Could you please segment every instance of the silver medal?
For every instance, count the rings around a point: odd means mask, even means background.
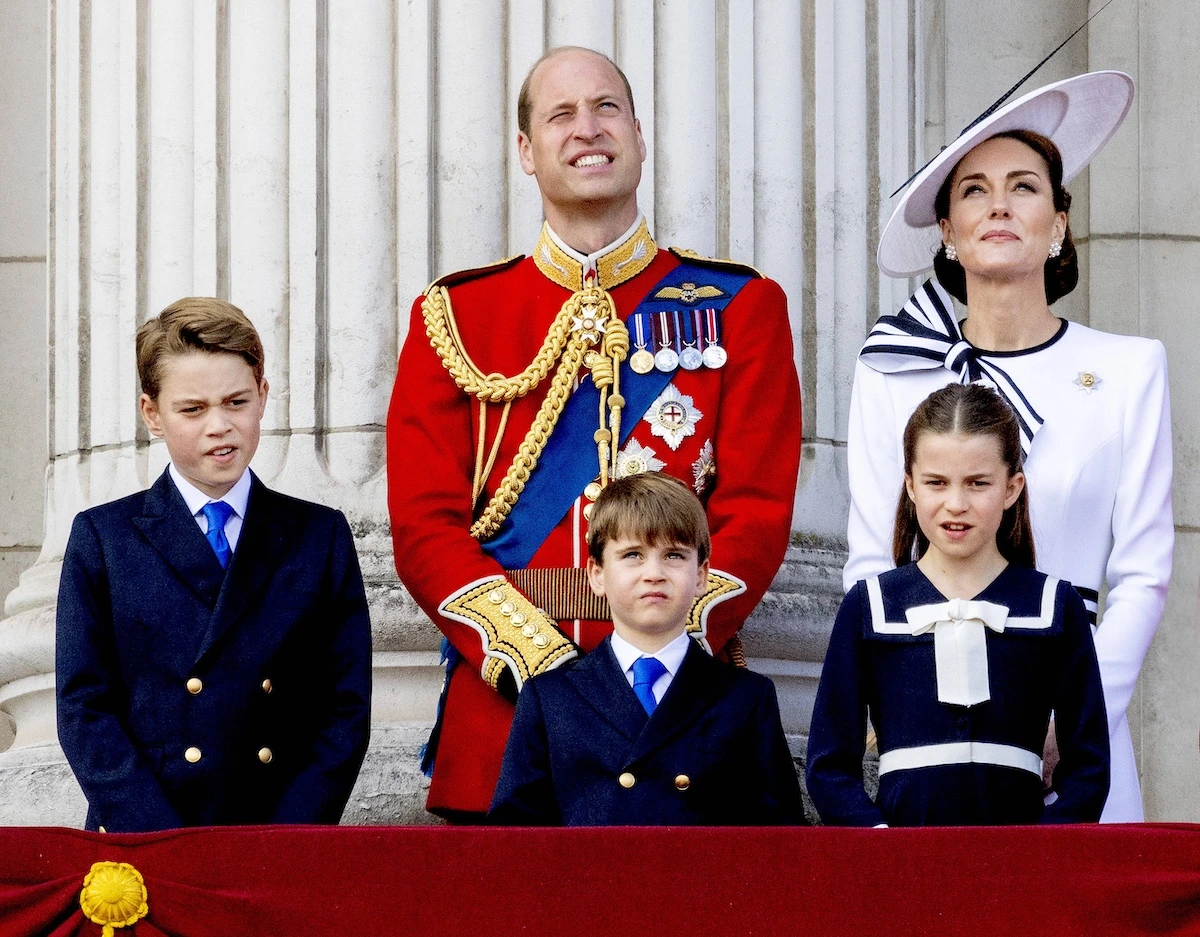
[[[679,355],[671,348],[667,347],[659,350],[654,357],[654,366],[661,372],[667,373],[675,371],[679,365]]]
[[[718,369],[724,366],[727,360],[727,353],[721,345],[711,344],[704,349],[702,356],[703,365],[711,369]]]
[[[686,370],[693,371],[699,369],[703,363],[703,357],[700,351],[693,345],[689,345],[684,347],[679,356],[679,365]]]

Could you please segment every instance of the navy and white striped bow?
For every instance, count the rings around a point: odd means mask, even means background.
[[[981,382],[995,389],[1014,410],[1019,423],[1024,454],[1028,456],[1033,439],[1044,421],[1008,374],[964,339],[954,318],[952,298],[934,279],[925,282],[896,315],[882,316],[870,333],[860,353],[862,362],[876,371],[887,373],[945,368],[956,375],[960,383]]]

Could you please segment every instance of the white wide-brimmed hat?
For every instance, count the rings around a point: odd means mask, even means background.
[[[931,268],[942,238],[934,208],[935,196],[960,160],[974,147],[989,138],[1011,130],[1031,130],[1052,139],[1062,155],[1064,185],[1086,167],[1119,128],[1131,107],[1134,89],[1133,79],[1123,72],[1111,70],[1088,73],[1049,84],[1000,107],[965,130],[916,175],[903,194],[882,235],[877,254],[878,266],[883,273],[898,278],[913,276]]]

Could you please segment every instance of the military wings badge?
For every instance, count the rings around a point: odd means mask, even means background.
[[[654,294],[654,299],[678,300],[688,305],[692,305],[702,299],[710,299],[724,296],[725,292],[714,286],[702,285],[698,286],[694,283],[684,282],[678,287],[671,286],[663,287]]]

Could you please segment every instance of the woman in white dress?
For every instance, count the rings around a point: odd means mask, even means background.
[[[909,415],[928,394],[953,380],[990,382],[1014,406],[1021,424],[1039,570],[1074,583],[1094,620],[1101,589],[1108,586],[1105,608],[1094,632],[1111,735],[1112,781],[1102,823],[1144,819],[1127,712],[1141,665],[1162,615],[1172,565],[1171,440],[1165,350],[1159,341],[1098,331],[1055,317],[1049,305],[1075,287],[1079,269],[1068,223],[1070,196],[1062,186],[1088,164],[1121,124],[1132,102],[1133,81],[1121,72],[1096,72],[1048,85],[1000,108],[972,125],[913,179],[880,239],[879,266],[888,275],[908,278],[934,266],[937,281],[927,281],[897,315],[881,317],[861,352],[855,375],[848,438],[850,510],[845,587],[891,567],[891,530],[903,477],[900,440]],[[967,305],[967,317],[959,324],[948,291]],[[1057,755],[1052,730],[1045,758],[1048,777]]]

